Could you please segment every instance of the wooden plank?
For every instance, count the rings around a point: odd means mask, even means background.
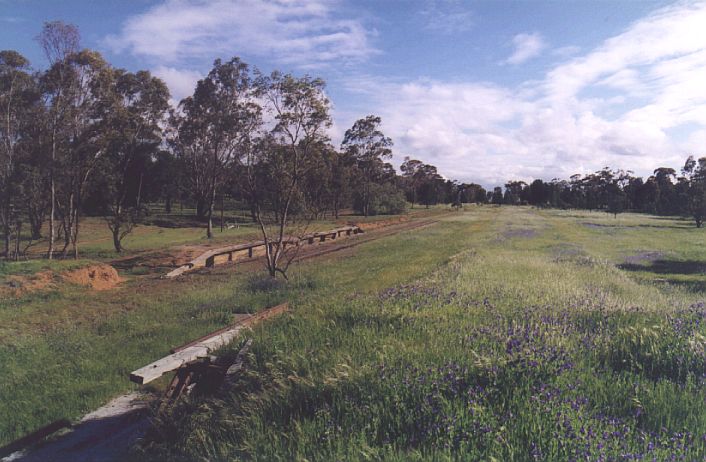
[[[146,384],[160,377],[166,373],[177,369],[187,363],[209,355],[209,348],[202,346],[192,346],[171,355],[162,358],[144,367],[134,371],[130,375],[130,380],[139,384]]]
[[[215,257],[227,254],[229,255],[228,261],[232,261],[232,254],[237,251],[248,250],[248,257],[252,258],[254,248],[264,246],[265,241],[256,241],[252,242],[228,246],[207,251],[197,257],[190,262],[166,274],[164,278],[173,278],[183,274],[192,269],[202,267],[211,267],[216,266]],[[331,230],[304,235],[300,238],[294,237],[284,237],[282,243],[284,247],[288,244],[299,245],[304,241],[308,241],[309,244],[313,244],[315,238],[318,238],[320,242],[325,242],[327,236],[335,239],[339,236],[341,236],[344,231],[348,237],[351,233],[356,234],[364,232],[357,226],[346,226]],[[271,240],[270,244],[271,248],[275,244]]]
[[[241,331],[256,323],[280,314],[289,309],[287,302],[265,310],[226,328],[221,329],[188,344],[181,349],[150,364],[134,371],[130,375],[130,380],[139,384],[146,384],[160,377],[164,374],[177,369],[184,365],[199,359],[209,356],[209,353],[230,343],[239,335]]]

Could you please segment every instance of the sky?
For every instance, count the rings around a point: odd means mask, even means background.
[[[192,92],[196,81],[206,75],[215,59],[237,56],[265,73],[275,70],[325,78],[332,108],[331,140],[336,145],[356,119],[372,114],[381,116],[383,132],[394,140],[394,164],[398,165],[406,155],[435,165],[445,177],[492,187],[513,180],[567,178],[574,173],[587,173],[606,167],[626,169],[645,177],[660,165],[679,169],[688,155],[706,156],[706,2],[602,1],[276,0],[150,0],[90,1],[0,0],[0,49],[15,49],[30,59],[36,70],[45,67],[45,60],[35,39],[44,21],[61,20],[79,26],[83,46],[100,51],[113,65],[131,70],[147,69],[166,81],[175,103]]]

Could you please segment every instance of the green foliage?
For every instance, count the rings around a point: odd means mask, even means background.
[[[401,214],[405,212],[407,205],[403,192],[389,184],[372,184],[369,189],[368,196],[364,196],[361,192],[354,195],[354,209],[359,213],[364,214],[367,209],[367,215],[390,215]],[[366,199],[368,201],[366,210]]]

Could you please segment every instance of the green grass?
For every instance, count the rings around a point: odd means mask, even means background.
[[[446,253],[439,254],[437,244],[427,237],[437,236],[443,241],[462,229],[460,225],[449,227],[434,227],[417,234],[405,233],[398,239],[386,239],[371,243],[343,255],[296,265],[291,274],[292,282],[276,290],[262,291],[249,274],[225,271],[212,275],[194,275],[174,281],[133,280],[113,291],[95,292],[75,287],[64,287],[59,290],[0,302],[0,366],[4,372],[0,398],[0,445],[58,418],[76,418],[102,404],[110,397],[133,388],[127,379],[129,372],[167,354],[169,349],[230,322],[234,313],[255,311],[287,299],[296,304],[316,294],[332,294],[377,288],[422,276],[429,268],[442,264],[447,257],[460,249],[459,244],[450,245]],[[397,273],[388,271],[392,263],[400,267]]]
[[[134,255],[142,252],[164,250],[170,247],[189,244],[213,244],[239,242],[259,238],[259,228],[250,220],[249,213],[245,210],[232,210],[225,213],[224,223],[239,223],[238,228],[220,230],[220,216],[214,216],[214,237],[210,240],[206,238],[206,222],[199,222],[195,216],[195,210],[188,208],[181,210],[176,209],[170,214],[164,213],[160,207],[153,207],[152,213],[148,216],[127,235],[122,242],[124,249],[122,254],[117,254],[114,249],[111,233],[104,219],[100,217],[82,217],[80,224],[79,247],[80,257],[102,261],[108,261],[121,257]],[[368,223],[396,219],[402,217],[382,215],[367,217],[352,215],[341,215],[337,221],[332,216],[310,223],[309,228],[320,230],[331,228],[338,222],[352,221],[358,223]],[[44,238],[32,242],[28,249],[29,256],[36,259],[45,256],[48,246],[46,224],[43,231]],[[435,215],[448,209],[438,205],[429,209],[419,208],[408,211],[407,217]],[[59,252],[63,246],[63,241],[56,243]]]
[[[255,310],[289,299],[294,312],[256,328],[249,370],[230,392],[216,396],[196,394],[157,419],[157,428],[135,452],[136,460],[546,460],[597,459],[615,460],[630,454],[646,454],[649,460],[668,460],[672,453],[692,461],[705,457],[706,414],[703,410],[705,358],[703,292],[699,286],[676,283],[681,278],[704,281],[697,262],[706,262],[706,250],[697,245],[704,235],[680,220],[625,214],[616,219],[605,214],[502,207],[476,207],[445,216],[440,224],[372,242],[331,258],[297,265],[289,283],[272,285],[250,275],[222,271],[159,284],[135,279],[122,290],[97,294],[74,290],[56,292],[50,300],[32,300],[0,308],[1,337],[0,364],[6,376],[0,395],[0,439],[7,441],[58,417],[74,418],[132,387],[127,381],[128,372],[166,353],[168,348],[226,323],[232,313]],[[54,327],[43,330],[29,321],[36,316]],[[75,305],[89,314],[76,317]]]
[[[88,260],[80,259],[78,260],[33,260],[16,262],[12,261],[0,261],[0,283],[5,278],[12,275],[25,276],[29,276],[42,271],[66,271],[82,267],[92,263]]]
[[[436,255],[456,255],[423,262],[426,275],[414,281],[413,271],[397,279],[387,275],[419,266],[420,261],[395,259],[396,252],[385,249],[385,279],[381,281],[375,259],[381,248],[367,255],[371,275],[360,275],[367,290],[350,293],[351,285],[334,293],[314,291],[296,304],[296,313],[255,330],[251,370],[227,396],[195,396],[158,419],[158,429],[135,453],[136,459],[215,460],[514,460],[628,459],[642,455],[650,460],[699,459],[705,456],[706,414],[703,410],[704,377],[704,304],[692,306],[703,294],[643,278],[617,267],[628,256],[656,245],[682,258],[701,258],[700,250],[691,247],[692,229],[663,227],[661,240],[652,227],[620,227],[612,240],[597,241],[603,231],[580,224],[586,220],[604,221],[604,216],[569,216],[562,212],[490,207],[446,218],[443,224],[407,239],[421,252],[433,241]],[[620,217],[636,225],[652,223],[653,217]],[[451,242],[443,230],[453,230]]]

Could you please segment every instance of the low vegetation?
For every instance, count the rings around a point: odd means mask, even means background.
[[[361,275],[361,283],[331,291],[319,289],[334,283],[338,275],[302,272],[316,289],[295,303],[294,314],[256,329],[248,373],[234,389],[222,396],[194,396],[157,419],[157,427],[135,453],[136,459],[371,460],[699,460],[706,455],[706,414],[703,410],[705,314],[701,291],[663,281],[668,274],[636,275],[617,266],[645,249],[668,253],[673,260],[704,260],[704,250],[690,246],[699,235],[679,222],[628,214],[617,223],[603,214],[534,211],[526,208],[484,208],[444,219],[444,224],[402,239],[387,256],[385,276],[419,264],[413,252],[404,263],[394,257],[401,243],[412,244],[423,254],[431,241],[439,253],[456,254],[444,265],[426,264],[427,275],[420,278],[411,273],[379,280]],[[368,260],[369,271],[378,277],[376,259]],[[454,229],[452,240],[442,229]]]

